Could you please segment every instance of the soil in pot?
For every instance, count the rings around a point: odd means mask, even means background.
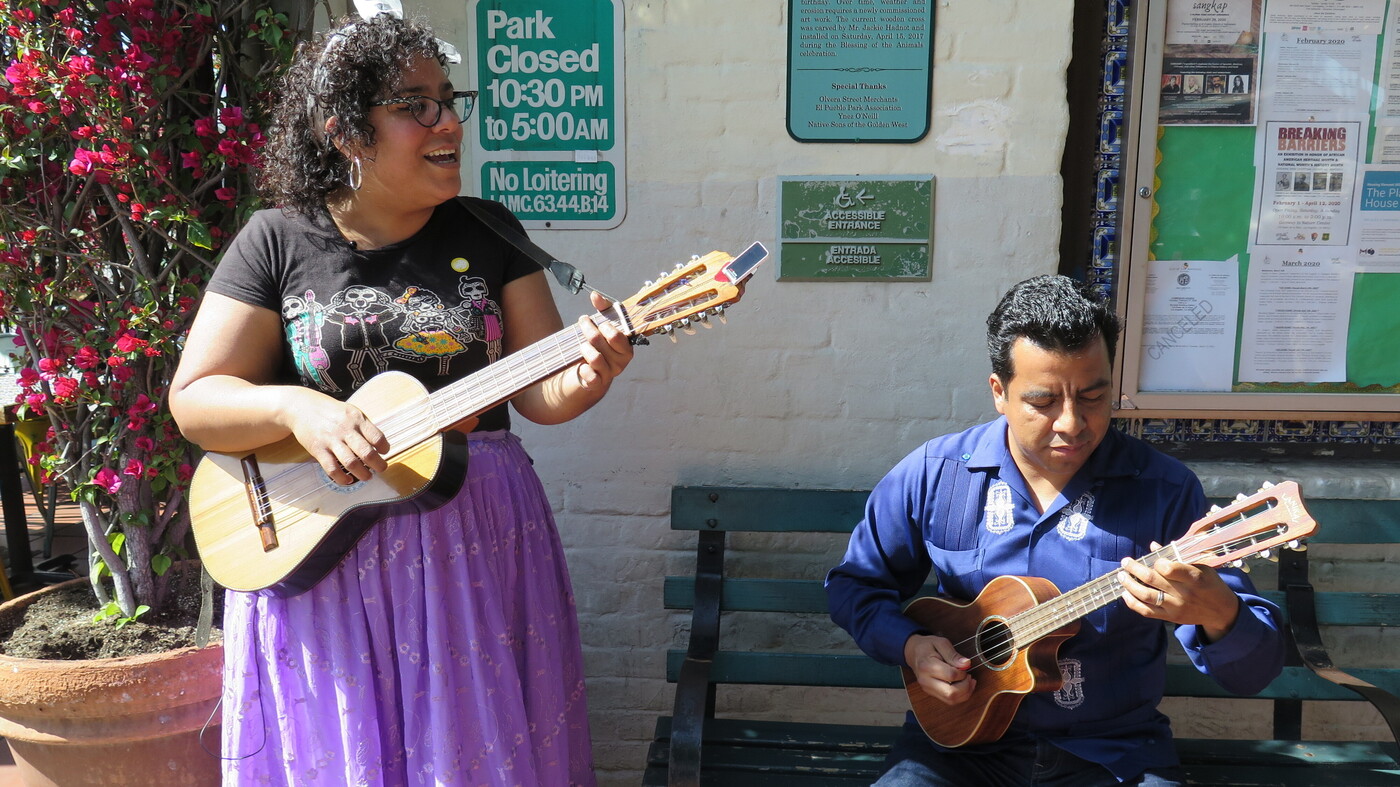
[[[110,620],[93,622],[99,608],[91,589],[86,583],[80,583],[48,594],[15,615],[0,619],[0,653],[17,658],[76,660],[133,656],[193,646],[200,607],[200,571],[181,571],[172,578],[169,600],[159,612],[149,612],[119,628]],[[212,644],[222,640],[223,589],[214,589],[214,627],[209,640]]]

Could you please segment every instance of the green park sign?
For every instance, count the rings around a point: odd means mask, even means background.
[[[473,163],[479,168],[477,183],[481,196],[505,203],[528,228],[575,229],[606,229],[619,225],[626,213],[622,9],[620,0],[472,0],[470,16],[475,52],[474,74],[478,85],[478,108],[473,126]]]

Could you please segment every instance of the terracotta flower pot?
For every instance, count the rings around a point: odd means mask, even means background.
[[[0,735],[7,739],[25,784],[31,787],[94,785],[219,785],[219,717],[213,719],[201,745],[200,733],[221,695],[222,644],[133,657],[69,661],[16,658],[0,655]],[[22,596],[0,605],[0,618],[16,614],[43,595],[87,579],[78,579]]]

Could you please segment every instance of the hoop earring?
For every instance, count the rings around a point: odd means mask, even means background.
[[[362,163],[360,157],[356,156],[350,159],[347,177],[347,184],[352,191],[357,191],[361,188],[362,182]]]

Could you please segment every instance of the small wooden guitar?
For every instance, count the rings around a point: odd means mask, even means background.
[[[1081,617],[1121,598],[1123,591],[1116,570],[1062,595],[1052,583],[1042,578],[1007,576],[994,578],[972,602],[960,603],[936,597],[918,598],[907,606],[904,613],[932,633],[949,639],[961,654],[972,660],[970,674],[977,684],[969,701],[950,707],[926,693],[909,667],[901,667],[912,709],[923,730],[935,742],[947,748],[994,741],[1002,736],[1026,693],[1059,690],[1063,680],[1056,660],[1060,643],[1077,633]],[[1284,545],[1294,548],[1317,527],[1304,508],[1296,481],[1265,487],[1251,497],[1240,496],[1229,506],[1212,512],[1193,524],[1185,536],[1138,560],[1149,567],[1161,559],[1214,567],[1239,563],[1251,556],[1267,557],[1272,549]]]
[[[451,427],[485,411],[582,359],[583,332],[575,324],[432,393],[410,375],[390,371],[375,376],[350,398],[385,434],[390,446],[387,471],[349,486],[334,482],[293,437],[243,454],[208,452],[196,468],[190,492],[192,527],[202,562],[215,580],[227,588],[249,591],[269,588],[282,595],[294,595],[311,587],[331,570],[367,529],[397,505],[432,510],[456,494],[464,475],[465,439]],[[741,296],[744,286],[768,252],[756,242],[736,258],[717,251],[679,265],[626,300],[593,317],[596,324],[610,323],[633,338],[678,330],[693,333],[693,324],[707,324]]]

